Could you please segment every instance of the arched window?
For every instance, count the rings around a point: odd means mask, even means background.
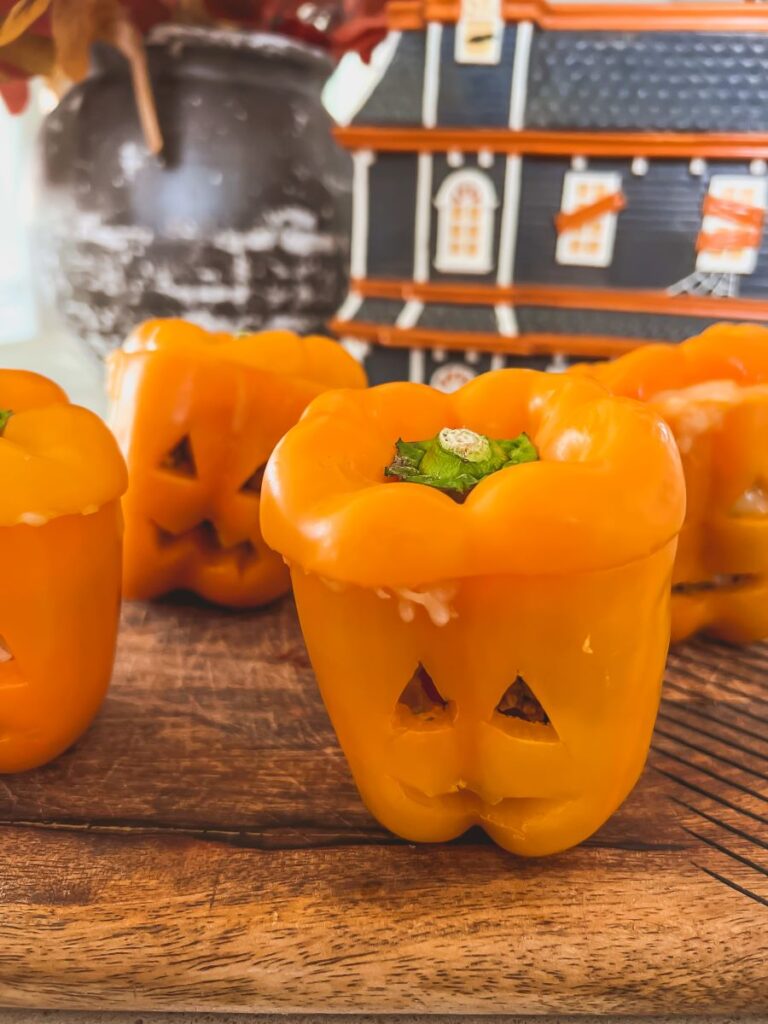
[[[439,271],[482,274],[493,270],[492,250],[493,246],[495,210],[498,202],[493,184],[486,175],[476,169],[466,169],[453,173],[446,178],[438,192],[435,202],[438,212],[437,248],[435,266]]]

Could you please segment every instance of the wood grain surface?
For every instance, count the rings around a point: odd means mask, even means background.
[[[182,603],[127,606],[113,689],[95,726],[72,751],[42,770],[0,780],[0,1005],[97,1009],[421,1013],[759,1013],[768,1009],[768,646],[735,649],[700,641],[673,652],[649,768],[627,803],[591,841],[568,853],[539,862],[516,860],[474,832],[453,844],[414,848],[379,829],[359,800],[315,687],[291,602],[285,601],[265,612],[232,614]]]

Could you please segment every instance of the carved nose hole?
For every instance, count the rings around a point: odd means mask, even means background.
[[[236,559],[241,571],[258,557],[258,551],[251,541],[246,539],[230,547],[224,547],[215,524],[209,520],[203,520],[194,531],[202,548],[209,553],[221,552]]]
[[[420,662],[412,676],[405,686],[398,700],[396,711],[396,715],[400,724],[409,728],[432,727],[450,722],[453,716],[453,705],[440,694],[434,680]]]
[[[260,495],[261,491],[266,464],[263,464],[254,471],[248,479],[244,482],[240,488],[241,493],[256,495]]]
[[[213,522],[209,520],[202,520],[194,531],[198,537],[200,543],[203,548],[209,551],[216,551],[221,548],[221,544],[217,530]]]
[[[768,482],[764,480],[758,480],[743,492],[734,504],[731,510],[731,514],[738,517],[761,517],[768,516]]]
[[[536,695],[522,676],[518,675],[513,682],[505,691],[494,710],[496,723],[503,726],[507,732],[529,739],[557,740],[557,734],[546,711]]]
[[[185,435],[164,457],[159,467],[167,472],[186,477],[197,478],[197,469],[189,436]]]
[[[4,637],[0,633],[0,665],[13,660],[13,655]]]
[[[178,538],[176,535],[164,529],[157,524],[153,524],[156,532],[156,539],[159,548],[166,548],[175,543]]]
[[[744,574],[718,574],[703,580],[677,583],[672,586],[672,594],[685,596],[700,593],[723,591],[735,591],[745,588],[758,581],[759,577],[757,574]]]
[[[252,563],[260,558],[259,550],[248,538],[231,546],[225,547],[222,542],[215,524],[209,520],[202,520],[199,524],[188,531],[180,534],[175,534],[166,530],[155,523],[156,539],[159,548],[168,548],[180,542],[191,539],[201,551],[208,555],[221,555],[234,559],[241,572],[245,571]]]

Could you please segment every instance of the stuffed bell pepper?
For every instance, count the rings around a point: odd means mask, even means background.
[[[531,856],[569,848],[594,832],[627,796],[643,768],[656,715],[669,636],[669,588],[678,532],[684,516],[684,486],[679,457],[669,430],[650,408],[610,395],[593,381],[507,369],[481,376],[450,396],[417,384],[399,383],[320,396],[278,445],[266,469],[261,521],[265,541],[289,562],[304,637],[329,712],[363,799],[382,824],[408,840],[446,841],[478,823],[504,848]]]
[[[59,387],[42,376],[24,371],[0,370],[0,563],[3,575],[0,590],[0,773],[19,772],[42,765],[64,751],[86,730],[101,704],[111,676],[119,617],[122,525],[119,499],[126,486],[125,466],[112,435],[97,416],[70,403]]]
[[[613,362],[574,368],[597,378],[615,393],[643,400],[668,422],[677,440],[685,472],[688,498],[686,521],[682,531],[673,578],[673,640],[681,640],[700,629],[731,642],[751,642],[768,636],[768,330],[759,326],[720,324],[679,345],[648,345]]]
[[[130,483],[123,505],[126,519],[124,596],[144,600],[177,589],[189,590],[224,606],[253,606],[268,602],[289,588],[288,572],[281,559],[264,545],[259,529],[260,490],[265,464],[277,440],[297,421],[307,404],[328,387],[363,387],[366,379],[358,363],[336,343],[321,337],[300,338],[284,330],[237,336],[211,333],[182,320],[151,320],[138,327],[110,362],[111,423],[128,462]]]

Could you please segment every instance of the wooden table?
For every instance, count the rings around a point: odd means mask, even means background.
[[[626,805],[591,841],[568,853],[537,863],[512,858],[474,832],[455,844],[416,848],[381,831],[360,803],[317,693],[290,601],[262,613],[232,614],[181,604],[127,607],[113,690],[96,725],[78,746],[45,770],[0,779],[0,1005],[67,1008],[337,1012],[722,1014],[766,1011],[768,1000],[768,645],[739,650],[698,642],[673,653],[650,766]]]

